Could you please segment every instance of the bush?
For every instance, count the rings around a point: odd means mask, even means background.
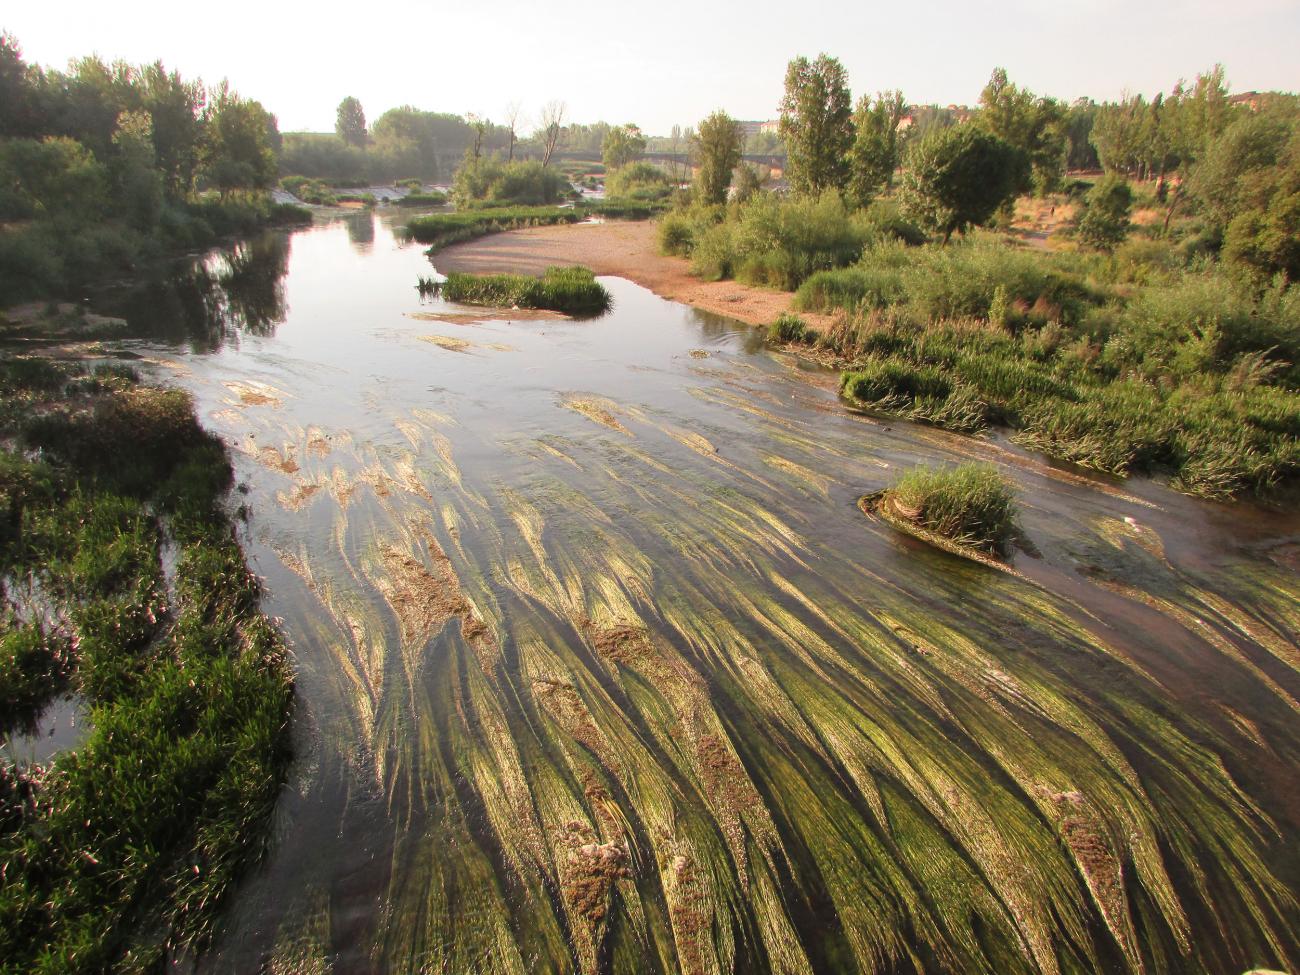
[[[568,188],[567,180],[556,170],[542,166],[540,162],[505,162],[496,158],[489,157],[476,160],[467,160],[457,171],[453,182],[452,195],[458,205],[464,207],[482,201],[533,206],[557,203]]]
[[[608,198],[629,198],[652,201],[666,199],[673,192],[673,183],[662,169],[652,164],[644,162],[634,162],[611,172],[605,180],[605,191]]]
[[[781,316],[767,328],[767,338],[769,342],[782,344],[791,343],[813,344],[819,336],[816,330],[809,327],[804,320],[795,315],[786,313]]]
[[[1109,252],[1125,240],[1131,228],[1130,215],[1133,203],[1133,193],[1127,181],[1122,177],[1112,173],[1105,176],[1090,190],[1084,200],[1081,213],[1077,221],[1077,234],[1086,245]]]
[[[945,538],[987,551],[1004,552],[1018,532],[1014,498],[1008,485],[992,465],[969,463],[950,468],[916,467],[904,474],[885,494],[886,501],[891,504],[893,513]]]

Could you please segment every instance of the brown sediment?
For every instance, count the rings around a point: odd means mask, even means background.
[[[288,510],[293,511],[299,510],[321,490],[321,484],[297,484],[291,492],[281,492],[277,493],[277,499],[282,506]]]
[[[426,545],[430,566],[390,541],[380,545],[380,558],[388,576],[377,583],[398,620],[403,644],[410,648],[428,639],[454,617],[459,619],[462,637],[474,648],[484,666],[489,666],[488,654],[495,646],[495,637],[465,596],[450,560],[432,536],[421,528],[416,528]]]
[[[592,397],[566,397],[563,401],[563,405],[608,428],[629,436],[633,436],[630,430],[617,419],[610,410],[613,405],[610,401]]]
[[[273,388],[260,383],[256,384],[233,381],[228,381],[223,384],[238,397],[239,404],[243,406],[269,406],[278,408],[282,404],[283,394]]]
[[[570,316],[556,311],[537,309],[505,308],[485,308],[471,312],[414,312],[406,313],[406,317],[422,321],[434,321],[448,324],[469,325],[493,321],[569,320]]]
[[[422,341],[433,344],[448,351],[467,353],[475,344],[465,340],[435,335],[422,335],[417,337]]]
[[[567,858],[561,862],[562,887],[566,900],[573,911],[594,927],[606,918],[615,881],[632,877],[628,851],[622,841],[614,840],[602,843],[591,828],[576,820],[565,824],[561,838],[562,844],[567,850]]]
[[[270,446],[262,446],[257,453],[257,457],[260,463],[268,467],[289,475],[295,474],[300,470],[299,466],[288,451],[282,454],[279,450]]]
[[[665,895],[670,905],[670,916],[680,969],[683,975],[702,975],[706,970],[704,948],[711,941],[710,930],[713,918],[709,906],[707,889],[698,874],[698,870],[690,858],[682,854],[676,854],[663,872]]]
[[[689,353],[692,358],[700,359],[710,358],[710,352],[702,349],[692,349]]]
[[[690,264],[685,259],[661,255],[658,250],[657,227],[653,222],[610,221],[596,225],[561,225],[524,229],[486,236],[439,250],[432,259],[439,272],[512,273],[540,275],[551,265],[584,265],[598,275],[625,277],[662,297],[754,325],[767,325],[791,310],[792,293],[751,287],[734,281],[704,282],[690,274]],[[824,330],[833,322],[830,316],[800,313],[807,323]]]
[[[544,675],[532,681],[532,689],[535,696],[555,721],[572,737],[600,759],[617,762],[617,758],[613,755],[603,734],[595,723],[590,712],[571,683],[553,675]],[[616,764],[613,770],[617,774],[621,771]]]

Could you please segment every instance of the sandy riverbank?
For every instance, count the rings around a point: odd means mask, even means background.
[[[596,274],[623,277],[647,288],[662,297],[763,327],[791,308],[792,293],[745,286],[735,281],[705,282],[690,275],[688,260],[659,255],[655,223],[648,221],[637,222],[613,221],[601,224],[578,224],[541,227],[495,234],[447,247],[436,254],[432,261],[438,272],[507,273],[541,274],[546,267],[557,265],[585,265]],[[802,315],[814,327],[824,328],[830,321],[824,316]]]

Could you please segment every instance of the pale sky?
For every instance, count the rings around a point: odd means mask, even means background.
[[[638,122],[649,134],[666,134],[673,124],[692,125],[717,107],[742,120],[775,118],[787,60],[824,51],[845,64],[854,94],[900,87],[910,103],[973,104],[994,66],[1005,66],[1013,82],[1069,101],[1080,95],[1112,100],[1126,90],[1151,94],[1222,62],[1233,90],[1300,90],[1300,0],[1004,0],[919,0],[885,5],[874,0],[732,0],[664,0],[550,4],[519,0],[390,0],[384,4],[227,0],[203,6],[154,0],[8,0],[0,14],[0,28],[17,36],[28,61],[62,68],[70,58],[93,53],[138,63],[160,58],[170,67],[212,83],[228,76],[234,87],[278,115],[282,131],[333,129],[336,105],[347,94],[360,98],[370,121],[399,103],[454,113],[476,112],[500,122],[509,103],[519,101],[530,124],[548,99],[567,101],[571,121]]]

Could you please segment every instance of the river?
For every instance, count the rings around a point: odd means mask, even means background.
[[[1300,962],[1300,649],[1300,516],[1189,500],[1149,481],[1117,482],[1060,469],[1008,445],[851,413],[835,397],[835,376],[763,347],[753,331],[608,278],[615,309],[597,320],[499,320],[419,298],[414,285],[430,261],[381,217],[366,213],[243,244],[101,301],[130,320],[135,337],[118,345],[154,375],[192,391],[201,416],[233,449],[245,549],[292,647],[297,675],[296,756],[265,862],[236,891],[221,938],[198,967],[209,972],[1231,972]],[[855,502],[913,464],[990,459],[1014,482],[1033,552],[1016,554],[1013,575],[932,550],[863,515]]]

